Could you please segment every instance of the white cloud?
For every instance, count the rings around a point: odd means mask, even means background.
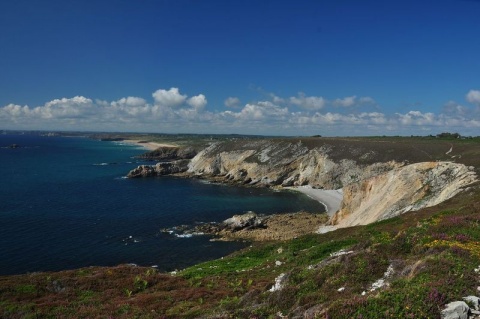
[[[342,107],[350,107],[356,104],[356,96],[349,96],[351,97],[346,97],[342,99],[339,98],[333,101],[333,105],[335,106]]]
[[[186,95],[182,95],[179,93],[179,89],[173,87],[168,90],[160,89],[154,92],[152,95],[156,104],[167,107],[175,107],[181,105],[186,101],[187,97]]]
[[[452,101],[447,102],[440,114],[416,110],[411,110],[404,113],[387,114],[378,112],[350,112],[352,106],[359,106],[376,103],[374,98],[349,96],[328,101],[318,96],[307,96],[302,93],[287,99],[268,93],[269,100],[253,102],[240,107],[240,100],[235,97],[225,99],[225,105],[237,105],[238,109],[210,112],[207,108],[207,97],[203,94],[191,96],[181,94],[178,88],[158,89],[152,94],[153,98],[150,102],[140,97],[127,96],[114,101],[94,100],[81,96],[56,99],[37,107],[33,107],[10,104],[0,108],[0,121],[3,129],[26,129],[113,130],[118,131],[127,130],[157,132],[180,132],[203,133],[207,132],[228,133],[299,135],[319,134],[324,135],[348,135],[397,134],[403,135],[418,134],[435,134],[441,131],[454,131],[464,135],[478,135],[480,124],[480,113]],[[471,90],[466,96],[467,100],[472,103],[480,103],[480,91]],[[336,112],[325,111],[324,107],[336,105],[345,107]],[[293,112],[288,109],[293,108]]]
[[[423,113],[419,111],[410,111],[405,114],[396,113],[396,115],[401,124],[408,125],[434,125],[439,123],[436,120],[435,114],[431,113]]]
[[[14,117],[14,118],[23,116],[27,115],[31,111],[30,110],[27,105],[22,107],[22,106],[14,104],[9,104],[1,109],[0,110],[0,115],[2,115],[5,117]]]
[[[206,95],[200,94],[196,96],[194,96],[192,97],[187,100],[187,104],[198,110],[199,109],[201,109],[205,107],[207,103],[207,100],[205,96]]]
[[[145,99],[138,97],[129,97],[125,98],[121,98],[120,100],[112,102],[111,105],[113,106],[117,106],[136,107],[145,106],[147,103]]]
[[[467,101],[478,106],[480,106],[480,91],[478,90],[471,90],[467,93],[466,97]]]
[[[270,96],[272,100],[273,103],[277,104],[281,104],[285,103],[285,99],[282,98],[275,95],[276,94],[271,93]]]
[[[55,118],[76,118],[84,116],[90,114],[94,105],[92,100],[81,96],[76,96],[72,98],[68,98],[56,99],[46,103],[44,106],[39,106],[34,108],[31,112],[34,116],[38,116],[42,118],[48,119]]]
[[[297,97],[290,97],[290,103],[291,103],[300,107],[304,109],[312,111],[315,110],[319,110],[325,107],[327,101],[322,97],[310,96],[306,96],[303,92],[299,92]]]
[[[225,99],[224,104],[226,107],[233,108],[239,107],[240,103],[240,99],[236,97],[227,97],[229,98]]]
[[[258,120],[276,121],[283,118],[284,119],[288,114],[288,108],[279,106],[269,101],[262,101],[250,104],[246,104],[241,111],[237,112],[227,111],[223,112],[223,116],[232,117],[244,121],[249,120],[260,121]]]
[[[376,102],[373,98],[369,97],[360,97],[359,99],[359,103],[362,104],[368,104],[372,105],[376,104]]]
[[[452,116],[463,116],[467,115],[470,111],[470,109],[457,103],[454,101],[449,101],[444,105],[443,110],[444,112]]]

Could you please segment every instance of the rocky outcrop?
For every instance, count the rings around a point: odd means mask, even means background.
[[[255,212],[249,212],[241,215],[235,215],[227,220],[223,221],[223,227],[233,231],[236,231],[247,228],[255,228],[263,226],[263,219],[259,217]]]
[[[467,303],[463,301],[453,301],[446,305],[445,304],[445,308],[441,311],[441,318],[444,319],[469,319],[478,318],[478,311],[474,310],[471,310]]]
[[[181,173],[187,171],[189,160],[177,160],[179,161],[165,162],[160,162],[155,165],[141,165],[134,169],[129,172],[127,176],[128,178],[149,177],[154,176],[169,175]]]
[[[206,178],[219,177],[228,182],[260,186],[291,186],[310,185],[316,188],[337,189],[356,181],[380,174],[402,165],[394,161],[383,162],[370,165],[360,165],[352,159],[344,158],[337,161],[332,160],[329,155],[332,149],[329,145],[311,148],[299,141],[295,142],[264,140],[259,140],[240,143],[233,148],[223,143],[214,144],[203,150],[191,160],[188,170],[189,174]]]
[[[400,167],[387,172],[344,187],[343,192],[344,196],[341,208],[332,218],[331,224],[343,227],[368,224],[380,220],[392,217],[406,212],[436,205],[452,197],[477,180],[473,167],[469,168],[464,165],[450,162],[422,162]]]
[[[372,143],[366,140],[344,139],[295,139],[242,139],[213,143],[201,151],[190,160],[186,159],[167,163],[162,162],[152,166],[140,166],[129,173],[128,177],[141,177],[181,173],[187,176],[198,177],[225,183],[264,187],[276,186],[280,187],[309,185],[314,188],[323,189],[343,189],[344,195],[340,210],[332,217],[331,224],[336,228],[364,224],[395,216],[405,212],[436,205],[452,197],[477,180],[474,168],[452,162],[439,161],[440,158],[449,158],[452,146],[448,145],[446,156],[443,146],[429,144],[413,145],[407,143],[383,142]],[[158,150],[164,158],[171,158],[173,150]]]
[[[161,232],[182,238],[205,234],[214,236],[215,240],[227,241],[234,240],[265,241],[280,240],[289,240],[307,234],[315,233],[319,225],[324,224],[329,220],[327,214],[316,214],[304,212],[291,213],[287,214],[258,215],[253,212],[249,212],[241,215],[236,215],[219,223],[214,222],[202,223],[198,223],[194,225],[183,225],[162,229]]]

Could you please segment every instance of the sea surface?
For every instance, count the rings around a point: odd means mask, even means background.
[[[156,267],[164,271],[181,269],[199,262],[222,257],[249,244],[240,242],[212,242],[210,236],[195,236],[188,238],[180,238],[175,235],[161,232],[162,228],[221,220],[252,210],[262,214],[292,212],[302,210],[317,212],[325,211],[322,205],[302,194],[293,192],[276,192],[270,190],[217,185],[198,180],[169,177],[134,179],[124,178],[128,171],[137,166],[146,163],[134,158],[146,151],[143,147],[115,142],[104,142],[82,137],[54,137],[26,134],[22,135],[0,135],[0,275],[6,275],[42,271],[56,271],[91,266],[111,266],[127,263]],[[18,144],[19,148],[9,148],[13,144]]]

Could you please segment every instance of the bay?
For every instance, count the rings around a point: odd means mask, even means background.
[[[291,192],[277,192],[266,189],[238,187],[210,184],[199,180],[168,177],[137,179],[125,179],[126,173],[133,168],[145,163],[134,158],[146,151],[142,147],[115,142],[103,142],[81,137],[50,137],[33,134],[19,135],[0,135],[0,237],[0,275],[7,275],[41,271],[55,271],[91,266],[112,266],[124,263],[133,263],[144,266],[155,266],[164,271],[184,268],[200,262],[224,256],[248,244],[240,242],[212,242],[208,236],[196,236],[189,238],[179,238],[169,234],[161,233],[160,229],[184,224],[191,225],[197,222],[221,221],[235,214],[240,214],[250,210],[263,214],[292,212],[302,210],[317,212],[325,210],[322,205],[304,195]],[[18,144],[19,148],[9,148],[13,144]]]

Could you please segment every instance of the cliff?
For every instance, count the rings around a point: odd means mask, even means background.
[[[401,214],[405,212],[435,205],[454,196],[463,189],[477,180],[474,168],[451,161],[455,156],[450,150],[454,146],[441,142],[408,142],[404,140],[390,140],[348,139],[280,138],[278,139],[247,139],[218,142],[212,144],[202,150],[190,160],[178,160],[158,163],[152,166],[140,166],[129,173],[128,177],[136,177],[175,174],[208,179],[226,183],[262,187],[282,187],[308,185],[320,189],[343,189],[344,197],[339,211],[332,217],[331,224],[342,227],[369,223]],[[461,145],[454,149],[464,150]],[[467,164],[469,157],[465,156],[464,160]]]
[[[192,159],[188,166],[188,173],[193,176],[208,178],[220,178],[231,183],[238,183],[256,186],[291,186],[310,185],[317,188],[332,189],[340,188],[353,182],[386,172],[403,164],[392,160],[385,162],[372,163],[368,165],[360,163],[346,156],[336,160],[330,155],[337,149],[332,145],[326,144],[312,147],[300,140],[256,140],[238,143],[217,143],[209,146]],[[369,154],[367,150],[362,150],[366,152],[359,157],[367,158]]]
[[[357,183],[353,183],[344,187],[343,192],[344,196],[340,210],[333,216],[331,223],[340,227],[346,227],[358,225],[365,225],[370,223],[399,215],[408,211],[415,211],[422,208],[434,206],[454,196],[477,180],[473,167],[468,167],[464,165],[450,162],[422,162],[400,167],[383,174],[372,177]]]

